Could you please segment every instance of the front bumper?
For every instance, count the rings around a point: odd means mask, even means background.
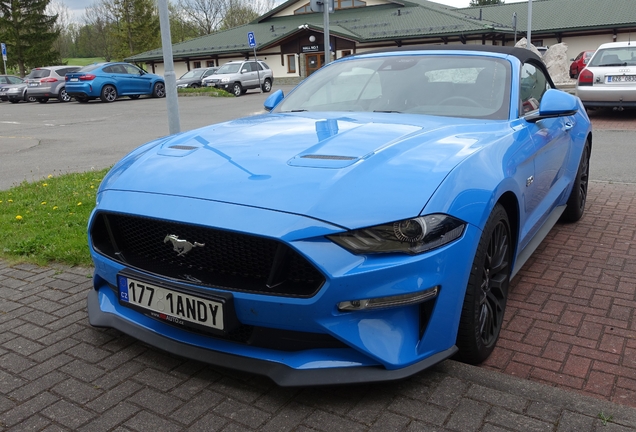
[[[324,237],[338,229],[330,225],[296,215],[218,203],[172,197],[108,191],[101,196],[97,209],[176,221],[185,216],[178,210],[187,204],[189,211],[186,222],[195,225],[211,225],[238,232],[250,227],[249,234],[281,240],[305,257],[325,275],[325,282],[316,294],[305,298],[249,292],[232,291],[234,311],[239,322],[245,326],[326,336],[339,344],[335,347],[306,346],[296,349],[276,349],[276,343],[258,346],[208,334],[191,332],[146,315],[119,303],[115,289],[118,275],[127,267],[91,250],[95,264],[94,290],[89,295],[89,320],[92,325],[112,327],[159,348],[207,363],[265,375],[283,386],[333,384],[394,380],[414,374],[454,354],[457,331],[467,281],[480,233],[477,228],[468,225],[462,237],[449,245],[417,256],[395,255],[360,256],[351,254]],[[440,287],[439,296],[424,303],[383,309],[343,312],[336,307],[340,302],[368,298],[380,298],[419,292],[436,286]],[[177,283],[208,294],[221,291],[178,280]],[[172,284],[176,281],[145,273],[148,278]],[[144,269],[132,269],[143,273]]]

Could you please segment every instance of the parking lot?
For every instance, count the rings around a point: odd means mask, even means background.
[[[480,368],[449,361],[407,380],[391,384],[325,388],[280,389],[264,378],[211,367],[159,352],[113,330],[98,330],[88,326],[85,309],[86,292],[91,288],[91,269],[0,264],[0,296],[4,308],[0,318],[0,430],[204,430],[617,430],[636,430],[636,394],[636,174],[633,169],[636,140],[636,112],[603,110],[590,113],[595,129],[587,210],[582,220],[574,225],[558,224],[513,281],[503,332],[495,352]],[[106,168],[141,143],[169,134],[164,100],[142,99],[103,103],[0,104],[0,190],[19,182],[67,172]],[[260,112],[266,94],[251,92],[237,99],[179,98],[182,130]],[[613,416],[606,429],[599,420],[599,413]]]

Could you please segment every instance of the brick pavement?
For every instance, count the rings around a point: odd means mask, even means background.
[[[617,111],[607,108],[608,109],[588,110],[588,115],[590,118],[595,129],[622,130],[636,130],[636,109],[629,109],[622,111]]]
[[[630,406],[636,407],[636,185],[591,182],[589,190],[588,205],[584,217],[576,224],[560,224],[555,227],[513,281],[504,326],[499,343],[493,354],[485,363],[486,367],[513,375],[585,393]]]
[[[0,260],[0,431],[226,431],[410,431],[538,431],[617,432],[636,431],[636,409],[489,370],[448,360],[407,380],[386,384],[316,388],[279,388],[265,378],[216,368],[160,352],[114,330],[96,329],[89,326],[85,310],[86,291],[91,289],[90,268],[46,268],[23,264],[10,266]]]

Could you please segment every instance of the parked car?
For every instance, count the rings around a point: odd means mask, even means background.
[[[29,95],[33,96],[37,102],[46,103],[51,98],[55,98],[62,102],[67,102],[71,100],[65,89],[65,74],[71,72],[79,70],[81,66],[50,66],[48,67],[42,67],[34,68],[25,79],[28,89]]]
[[[145,71],[129,63],[119,62],[108,62],[88,65],[75,72],[66,74],[67,92],[80,103],[85,103],[90,100],[99,98],[103,102],[114,102],[118,97],[127,96],[132,99],[136,99],[143,95],[149,95],[153,97],[165,97],[165,83],[163,77]]]
[[[30,77],[30,74],[25,77],[26,78],[13,77],[14,84],[0,84],[0,98],[4,101],[8,101],[12,103],[17,103],[22,101],[29,102],[35,102],[35,98],[27,94],[27,86],[26,79]],[[6,74],[5,77],[9,77]]]
[[[454,355],[465,362],[478,363],[490,356],[502,327],[510,281],[557,221],[577,222],[585,210],[592,128],[580,99],[556,88],[541,58],[530,50],[498,46],[447,45],[370,52],[341,58],[314,72],[286,97],[278,89],[264,103],[268,113],[209,126],[152,141],[129,154],[112,168],[99,187],[97,203],[88,225],[90,251],[95,264],[94,287],[88,294],[88,319],[93,326],[114,328],[163,350],[200,361],[268,376],[280,385],[322,385],[402,379]]]
[[[214,74],[218,67],[209,67],[205,68],[199,68],[193,69],[187,72],[180,77],[176,82],[178,88],[197,88],[202,86],[202,80]]]
[[[26,95],[26,84],[22,78],[16,76],[10,75],[0,75],[0,100],[5,101],[9,101],[13,103],[16,103],[22,100],[27,100]]]
[[[272,71],[267,64],[261,61],[231,61],[221,66],[212,76],[204,78],[203,82],[206,86],[210,86],[223,89],[232,93],[237,97],[247,92],[248,89],[261,88],[263,92],[270,92],[274,80]]]
[[[627,107],[636,107],[636,44],[629,42],[614,42],[600,45],[584,69],[580,72],[576,87],[576,94],[583,102],[586,108],[613,107],[620,109]]]
[[[571,59],[571,64],[569,68],[569,72],[570,78],[577,78],[581,70],[583,70],[594,53],[594,50],[586,50],[588,51],[583,51],[576,56],[575,58]]]

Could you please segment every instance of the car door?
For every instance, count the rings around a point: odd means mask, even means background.
[[[151,77],[146,74],[145,72],[133,65],[129,64],[125,64],[121,65],[125,68],[127,74],[127,78],[130,83],[130,87],[129,94],[149,94],[151,90]]]
[[[567,188],[570,181],[569,174],[564,169],[564,162],[571,149],[573,142],[570,132],[574,125],[574,116],[548,118],[534,122],[525,122],[534,147],[534,176],[528,179],[526,207],[527,220],[530,237],[539,229]],[[521,69],[521,83],[520,96],[521,116],[536,112],[539,106],[544,93],[552,87],[542,68],[526,62]]]
[[[243,86],[247,88],[251,88],[258,87],[258,82],[257,65],[255,61],[245,62],[242,67],[242,71],[247,69],[247,72],[243,73],[242,76]]]

